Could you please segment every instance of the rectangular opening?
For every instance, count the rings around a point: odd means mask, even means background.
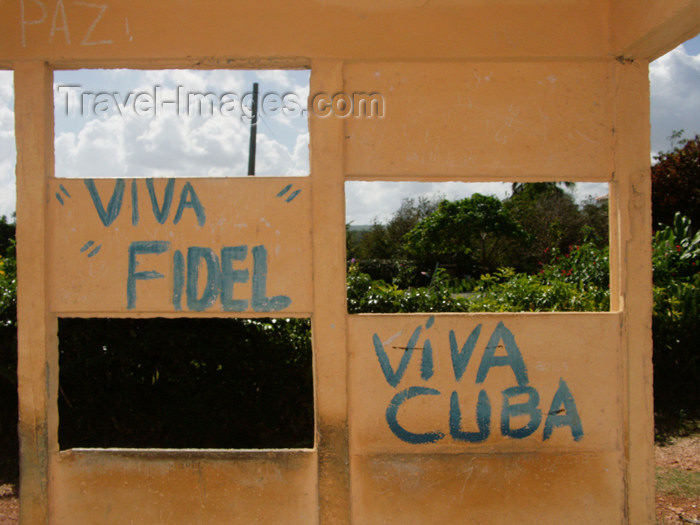
[[[309,175],[307,103],[310,71],[305,70],[167,70],[84,69],[54,71],[55,153],[55,173],[58,178],[197,177],[249,176],[250,156],[255,158],[253,171],[256,176]],[[257,84],[258,96],[255,147],[251,147],[254,84]]]
[[[15,172],[16,155],[14,111],[14,80],[12,71],[0,71],[0,184],[2,188],[0,192],[0,216],[5,216],[9,219],[14,216],[16,204],[16,195]]]
[[[603,183],[449,183],[348,181],[346,185],[347,287],[349,313],[462,311],[469,312],[510,311],[608,311],[609,307],[608,185]]]
[[[15,230],[16,190],[15,175],[16,153],[14,110],[14,80],[12,71],[0,71],[0,184],[2,189],[0,193],[0,399],[4,402],[0,403],[0,485],[6,482],[16,483],[18,475],[18,441],[16,429],[18,417],[17,391],[16,275]]]
[[[243,319],[202,318],[172,319],[154,318],[148,319],[59,318],[59,444],[61,449],[82,448],[166,448],[231,449],[311,448],[314,442],[314,418],[310,320],[277,318]]]

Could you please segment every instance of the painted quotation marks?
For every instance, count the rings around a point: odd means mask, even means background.
[[[95,246],[95,242],[91,240],[86,243],[80,248],[80,253],[88,252],[86,257],[90,258],[98,254],[101,249],[102,245]],[[59,186],[60,192],[56,192],[55,196],[58,201],[62,206],[65,204],[64,197],[71,198],[70,194],[64,186],[61,183]]]
[[[96,247],[92,248],[95,244],[94,241],[90,240],[80,249],[80,252],[83,253],[89,250],[90,250],[88,254],[87,255],[88,258],[90,258],[97,254],[100,250],[102,246],[103,245],[97,245]]]
[[[283,197],[289,192],[293,185],[289,184],[283,188],[283,189],[275,196],[280,198]],[[287,198],[285,199],[287,203],[291,202],[294,198],[296,198],[301,191],[301,189],[297,189],[287,196]]]
[[[60,186],[59,184],[59,188],[64,195],[69,198],[71,198],[70,194],[62,184]],[[61,194],[62,193],[56,192],[55,195],[56,199],[58,200],[61,205],[64,205],[64,200]]]

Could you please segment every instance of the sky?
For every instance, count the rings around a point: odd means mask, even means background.
[[[55,135],[55,172],[57,177],[198,177],[243,176],[247,175],[252,83],[258,81],[260,97],[256,163],[256,175],[308,175],[309,169],[307,117],[302,109],[308,96],[309,71],[188,71],[81,70],[54,72]],[[672,148],[670,137],[674,130],[683,130],[688,138],[700,133],[700,39],[698,35],[652,63],[650,67],[652,156]],[[465,197],[477,192],[505,197],[509,190],[510,184],[347,182],[346,187],[346,218],[356,225],[386,220],[400,205],[403,198],[425,196]],[[12,72],[0,71],[0,215],[11,216],[15,209],[15,158]],[[578,199],[607,193],[607,185],[579,183],[575,191]],[[207,103],[200,104],[207,92]]]

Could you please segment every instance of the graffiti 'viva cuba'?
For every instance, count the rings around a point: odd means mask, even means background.
[[[505,437],[521,439],[531,436],[540,428],[543,418],[539,393],[530,383],[526,366],[513,334],[503,322],[499,322],[488,340],[476,374],[476,385],[483,384],[492,368],[507,367],[512,371],[517,384],[500,392],[501,409],[500,432]],[[430,329],[434,322],[434,317],[430,317],[426,323],[418,325],[413,331],[395,369],[391,363],[381,338],[375,333],[372,338],[375,352],[385,379],[391,387],[398,389],[413,356],[417,350],[422,352],[420,363],[420,377],[427,384],[434,375],[433,343],[427,337],[420,348],[418,345],[422,332]],[[461,404],[465,402],[456,390],[451,392],[449,400],[449,432],[452,439],[458,442],[479,443],[488,439],[492,432],[492,398],[483,387],[479,392],[476,401],[476,429],[468,430],[463,422]],[[420,433],[411,431],[400,424],[398,418],[399,411],[413,399],[423,396],[443,396],[443,392],[425,385],[414,385],[400,390],[393,396],[386,410],[386,421],[392,433],[402,441],[413,444],[435,443],[446,438],[445,434],[439,430]],[[560,378],[558,387],[545,414],[541,437],[543,441],[549,439],[558,427],[568,427],[574,441],[580,441],[584,433],[575,400],[566,382]],[[449,345],[454,378],[457,383],[461,381],[474,353],[483,327],[479,323],[460,346],[455,330],[449,330]],[[528,422],[521,426],[513,426],[512,421],[518,416],[527,416]],[[496,349],[505,348],[505,355],[496,355]]]

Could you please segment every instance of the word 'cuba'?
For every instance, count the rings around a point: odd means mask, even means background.
[[[483,384],[492,368],[507,367],[513,372],[517,384],[500,392],[501,402],[500,433],[506,437],[520,439],[533,435],[541,425],[543,418],[538,391],[529,384],[528,372],[514,336],[503,322],[499,322],[488,340],[477,371],[475,384]],[[378,334],[373,334],[373,345],[383,374],[390,387],[398,387],[416,350],[422,350],[419,376],[427,383],[434,375],[433,347],[430,339],[426,338],[421,349],[416,346],[424,327],[420,325],[414,329],[395,370],[391,364],[388,355]],[[467,431],[463,422],[460,395],[456,390],[450,394],[448,414],[450,435],[454,441],[473,443],[484,442],[492,433],[492,398],[483,387],[479,392],[475,401],[476,429]],[[442,391],[426,386],[411,386],[395,393],[386,410],[386,420],[391,432],[404,442],[415,444],[435,443],[445,438],[445,434],[438,430],[420,433],[411,431],[400,424],[398,416],[401,408],[413,399],[423,396],[443,396]],[[574,397],[565,381],[560,378],[558,387],[552,399],[544,421],[542,440],[548,440],[556,427],[569,427],[573,440],[578,441],[585,435]],[[452,365],[455,381],[460,382],[471,359],[482,329],[481,323],[475,327],[460,348],[454,329],[449,331],[449,344]],[[527,422],[514,427],[513,419],[525,415]],[[434,317],[430,317],[425,325],[426,331],[434,324]],[[505,355],[495,355],[498,347],[505,348]]]

